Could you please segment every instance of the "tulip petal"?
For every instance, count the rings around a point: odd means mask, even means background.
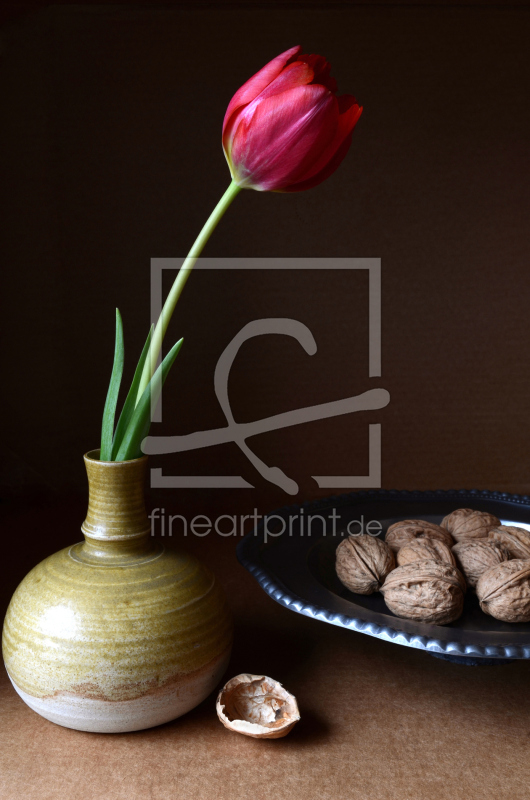
[[[295,46],[281,54],[272,60],[241,86],[231,99],[226,112],[223,123],[223,139],[226,125],[228,121],[236,109],[253,101],[273,80],[278,77],[284,68],[301,50],[301,46]]]
[[[232,139],[232,159],[237,184],[262,190],[281,189],[290,182],[302,180],[315,161],[315,154],[327,150],[335,138],[339,115],[336,98],[323,86],[308,85],[298,87],[250,105],[242,111]]]
[[[253,110],[254,106],[261,103],[269,97],[280,94],[293,88],[311,83],[314,76],[314,71],[307,63],[296,61],[287,65],[277,77],[252,101],[245,106],[240,107],[234,111],[223,132],[222,142],[229,164],[231,160],[231,141],[233,132],[236,128],[240,120],[241,115],[248,116]]]
[[[310,178],[299,182],[290,184],[284,188],[275,191],[290,193],[305,191],[314,187],[326,180],[338,167],[346,155],[351,144],[352,134],[350,133],[331,159],[321,171]]]
[[[335,79],[330,76],[331,66],[323,56],[311,54],[312,55],[301,55],[297,56],[297,60],[306,62],[313,70],[314,74],[313,83],[325,86],[334,93],[336,93],[338,87]]]
[[[338,166],[344,157],[351,142],[351,133],[362,112],[362,108],[359,107],[355,98],[349,95],[344,95],[337,98],[339,114],[335,137],[326,150],[322,152],[302,179],[304,184],[311,179],[311,184],[306,188],[310,188],[328,177]],[[341,146],[349,136],[349,142],[345,150]],[[342,154],[339,160],[334,159],[340,148]],[[293,188],[287,191],[299,191],[303,189]],[[333,160],[333,169],[328,168]],[[312,180],[321,175],[316,182]]]
[[[301,181],[295,182],[278,191],[291,192],[304,191],[314,187],[328,178],[338,167],[346,155],[351,144],[353,129],[362,112],[362,108],[356,104],[355,99],[345,95],[339,98],[339,102],[346,98],[354,101],[341,117],[338,128],[336,139],[326,153],[327,160],[323,165],[319,159],[318,169],[311,172]],[[338,147],[333,150],[338,140]]]
[[[282,71],[252,102],[260,102],[268,97],[278,94],[298,86],[310,84],[314,78],[314,70],[306,63],[298,60],[287,65]]]

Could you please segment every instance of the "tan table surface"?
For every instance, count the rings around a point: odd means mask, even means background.
[[[90,734],[59,727],[34,714],[16,695],[3,670],[0,686],[0,800],[79,800],[190,799],[325,800],[416,800],[445,798],[453,800],[528,800],[530,779],[530,664],[523,661],[504,666],[472,668],[446,663],[423,653],[305,618],[273,603],[235,559],[235,540],[212,538],[205,540],[189,539],[185,545],[196,552],[217,572],[230,596],[236,623],[235,647],[227,678],[243,671],[268,674],[284,683],[298,698],[303,720],[286,739],[259,742],[225,730],[216,718],[213,695],[184,717],[155,729],[125,734]],[[18,557],[3,561],[4,591],[49,550],[45,541],[28,554],[22,534],[36,523],[31,513],[11,521],[19,543]]]

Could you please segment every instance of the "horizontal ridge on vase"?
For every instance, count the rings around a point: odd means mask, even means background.
[[[23,700],[36,712],[51,721],[70,728],[95,732],[119,732],[145,729],[175,719],[195,707],[211,693],[226,671],[232,643],[232,622],[225,596],[214,575],[193,556],[168,550],[152,538],[143,498],[148,456],[126,462],[100,462],[97,449],[84,455],[89,484],[89,506],[82,530],[86,540],[59,551],[32,569],[15,591],[5,617],[2,640],[4,662],[12,684]]]

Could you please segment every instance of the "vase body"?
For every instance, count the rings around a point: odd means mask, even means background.
[[[144,504],[144,483],[148,457],[124,462],[100,462],[97,450],[85,456],[89,485],[89,508],[82,530],[86,539],[45,559],[24,578],[12,597],[4,623],[2,646],[6,669],[16,691],[31,708],[49,720],[74,729],[98,732],[116,732],[138,730],[170,721],[192,709],[214,689],[227,667],[232,641],[232,621],[224,595],[214,576],[193,556],[166,550],[152,539]]]

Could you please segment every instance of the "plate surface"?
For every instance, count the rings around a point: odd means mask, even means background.
[[[348,532],[367,532],[366,526],[371,522],[368,532],[380,531],[381,539],[391,523],[404,519],[422,519],[439,523],[444,516],[456,508],[466,507],[493,513],[504,523],[530,528],[530,497],[497,492],[463,490],[427,492],[371,491],[354,493],[287,507],[268,514],[254,531],[240,542],[237,549],[238,559],[251,573],[262,587],[274,600],[297,613],[398,644],[449,656],[490,659],[530,659],[530,623],[510,624],[501,622],[481,612],[475,592],[467,591],[463,615],[456,622],[444,626],[434,625],[398,618],[388,610],[380,593],[364,596],[351,593],[337,579],[334,568],[335,550]]]

